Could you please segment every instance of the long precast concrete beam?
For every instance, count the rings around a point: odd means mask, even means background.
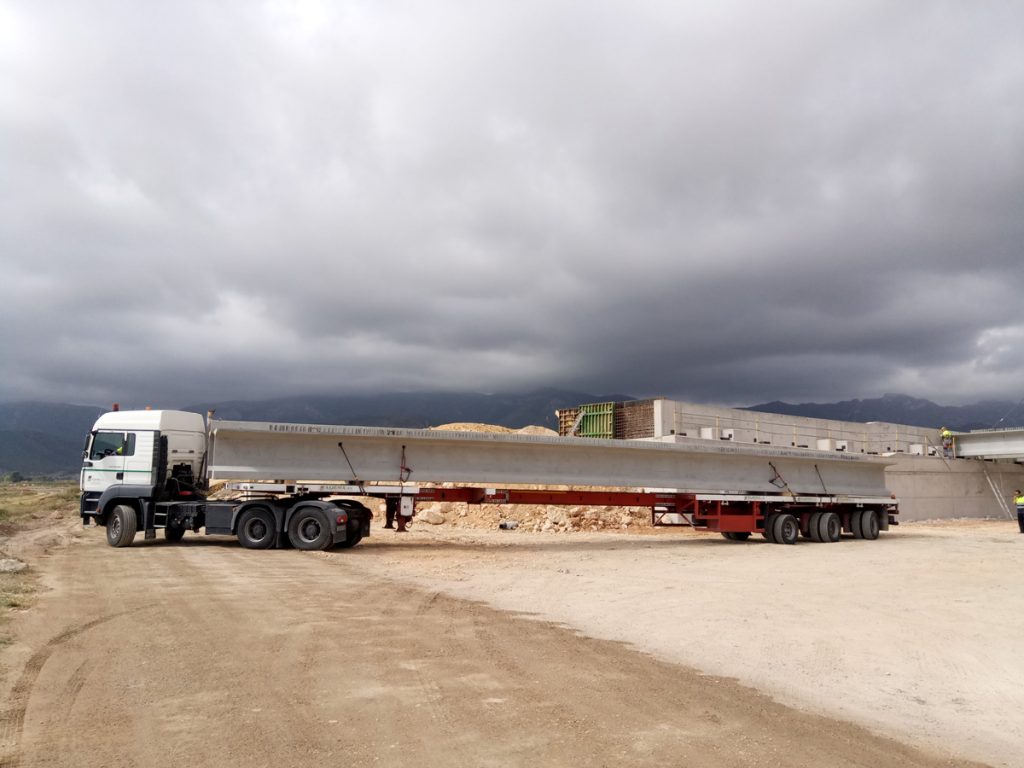
[[[966,433],[955,434],[955,452],[957,457],[964,458],[1016,459],[1024,461],[1024,428],[977,431]]]
[[[887,496],[884,479],[886,461],[874,457],[809,450],[736,445],[693,439],[665,443],[385,428],[255,422],[211,421],[210,475],[212,479],[251,480],[396,482],[431,483],[520,484],[670,488],[685,491],[707,491]]]

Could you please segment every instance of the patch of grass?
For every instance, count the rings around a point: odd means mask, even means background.
[[[70,482],[25,482],[23,483],[0,483],[0,523],[17,526],[19,523],[57,512],[63,514],[77,511],[79,493],[77,484]]]
[[[33,520],[52,520],[56,517],[65,518],[77,515],[79,492],[76,484],[71,482],[20,482],[16,483],[0,483],[0,539],[20,529],[31,528]],[[12,613],[30,608],[33,604],[39,585],[38,579],[31,569],[17,573],[0,573],[0,647],[12,643],[12,638],[4,631]],[[0,550],[0,558],[5,554]]]

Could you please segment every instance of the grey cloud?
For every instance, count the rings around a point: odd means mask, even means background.
[[[513,389],[555,384],[728,403],[866,397],[900,389],[948,403],[987,397],[1018,398],[1024,335],[1018,300],[1024,284],[1024,61],[1018,41],[1024,13],[1018,5],[957,2],[631,4],[320,3],[310,0],[262,4],[12,2],[0,21],[0,219],[1,398],[179,403],[288,393],[385,389]]]

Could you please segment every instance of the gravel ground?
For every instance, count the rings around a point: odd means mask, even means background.
[[[189,536],[179,545],[138,540],[131,549],[108,549],[101,531],[60,519],[3,543],[6,553],[27,562],[41,586],[33,605],[16,614],[8,627],[14,641],[0,649],[0,766],[451,766],[899,766],[966,766],[968,758],[996,765],[1021,765],[1022,668],[1013,662],[1022,638],[1024,537],[1011,534],[1009,523],[903,527],[877,541],[779,546],[670,531],[645,534],[482,532],[418,525],[406,536],[379,529],[359,547],[345,552],[246,551],[227,538]]]

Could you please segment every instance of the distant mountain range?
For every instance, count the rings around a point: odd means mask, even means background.
[[[900,394],[887,394],[880,398],[842,401],[835,403],[809,403],[793,404],[777,401],[751,406],[746,409],[762,412],[865,423],[877,421],[932,428],[947,427],[955,431],[1024,425],[1024,401],[1017,403],[1006,401],[982,401],[972,405],[956,406],[942,406],[931,401]]]
[[[523,394],[409,393],[350,396],[292,397],[258,401],[233,401],[193,404],[182,409],[202,413],[214,408],[218,419],[382,426],[428,427],[453,422],[480,422],[516,428],[532,424],[557,428],[555,410],[585,403],[633,400],[622,394],[600,395],[557,389],[542,389]],[[105,408],[51,403],[0,403],[0,475],[16,471],[28,476],[69,476],[78,471],[84,437]],[[790,404],[778,401],[752,406],[747,410],[857,422],[880,421],[935,428],[946,426],[957,431],[1024,424],[1024,406],[1010,402],[987,401],[965,406],[944,406],[906,395],[888,394],[880,398],[827,403]]]
[[[107,410],[99,407],[49,403],[28,402],[24,403],[0,404],[0,475],[15,471],[29,476],[74,473],[79,466],[85,438],[99,414]]]

